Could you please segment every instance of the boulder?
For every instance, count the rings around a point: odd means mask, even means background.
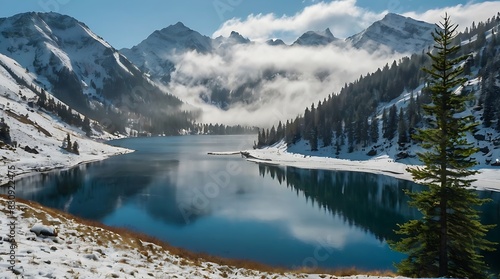
[[[39,154],[39,152],[34,148],[30,148],[29,146],[25,146],[24,150],[29,153],[35,154]]]
[[[398,160],[408,158],[409,156],[409,154],[405,151],[401,151],[403,152],[399,152],[396,156],[397,161]]]
[[[475,134],[473,135],[476,140],[483,141],[486,139],[486,136],[482,134]]]
[[[479,149],[482,153],[486,154],[490,152],[490,149],[486,146],[484,147],[483,147]]]
[[[58,231],[57,228],[50,227],[39,224],[35,224],[30,230],[30,232],[32,232],[36,234],[38,236],[56,236],[58,235]]]

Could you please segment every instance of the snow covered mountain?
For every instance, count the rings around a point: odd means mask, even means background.
[[[420,52],[433,44],[433,39],[431,33],[435,30],[435,25],[405,17],[393,13],[389,13],[381,20],[374,23],[365,30],[345,40],[357,48],[362,48],[372,52],[380,48],[384,48],[390,51],[402,53],[413,53]]]
[[[139,44],[129,49],[125,48],[120,50],[123,54],[143,71],[148,74],[154,79],[158,79],[167,82],[170,80],[170,74],[173,70],[175,66],[172,60],[175,55],[188,51],[196,51],[200,53],[207,53],[212,51],[212,39],[197,32],[187,27],[183,23],[179,22],[174,25],[169,26],[161,30],[156,30],[149,36]]]
[[[78,109],[84,109],[83,103],[86,95],[101,97],[110,97],[115,94],[106,89],[111,86],[113,82],[124,82],[135,75],[142,75],[139,71],[109,44],[90,30],[85,24],[67,16],[54,13],[32,13],[17,14],[13,17],[0,19],[0,52],[14,59],[28,71],[36,74],[36,81],[37,85],[54,92],[57,97]]]
[[[323,31],[309,31],[300,36],[292,45],[309,46],[323,46],[339,40],[339,39],[335,38],[333,34],[331,32],[329,28],[328,28]]]
[[[69,16],[53,13],[45,13],[31,12],[0,19],[0,53],[13,59],[28,72],[33,74],[33,86],[41,88],[53,95],[76,110],[99,120],[109,122],[108,126],[122,127],[121,131],[128,120],[120,115],[133,113],[135,118],[140,118],[145,115],[151,118],[151,105],[155,105],[159,108],[174,108],[180,105],[180,101],[157,88],[140,70],[108,43],[89,29],[85,24]]]

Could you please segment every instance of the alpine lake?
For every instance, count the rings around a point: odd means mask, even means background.
[[[386,176],[357,172],[314,170],[248,162],[238,155],[226,156],[213,156],[206,153],[250,149],[256,136],[184,136],[174,137],[131,138],[112,141],[110,144],[136,150],[135,152],[80,166],[67,170],[53,171],[16,180],[16,195],[84,218],[95,220],[110,226],[122,227],[147,234],[188,250],[229,258],[251,260],[270,265],[291,268],[301,267],[331,269],[355,267],[360,270],[395,270],[393,265],[405,256],[390,249],[386,241],[399,239],[394,232],[398,225],[420,216],[417,210],[408,206],[404,190],[418,191],[423,188],[415,183]],[[479,196],[493,200],[481,207],[483,224],[500,224],[500,192],[480,191]],[[495,274],[500,273],[500,251],[485,253],[485,259]],[[500,242],[500,229],[497,225],[487,236],[492,241]],[[0,188],[0,192],[5,194],[6,188]]]

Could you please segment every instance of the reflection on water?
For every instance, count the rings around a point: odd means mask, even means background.
[[[100,221],[108,225],[126,227],[146,233],[180,247],[226,257],[250,259],[270,264],[290,267],[299,266],[335,268],[356,266],[362,269],[393,269],[392,264],[404,256],[389,249],[385,241],[396,238],[393,231],[397,224],[419,216],[418,212],[408,206],[404,189],[419,190],[421,186],[385,176],[350,172],[299,169],[249,163],[236,156],[207,156],[209,151],[230,151],[251,147],[253,137],[207,137],[127,139],[113,142],[117,145],[138,150],[133,153],[111,158],[101,162],[80,166],[73,169],[24,178],[16,183],[18,196],[28,199],[84,217]],[[485,206],[484,223],[498,223],[500,212],[500,193],[481,192],[482,196],[495,200]],[[500,254],[496,252],[485,255],[489,263],[493,265]],[[493,240],[500,241],[500,233],[498,228],[488,236]]]
[[[334,172],[330,171],[301,169],[260,164],[259,169],[260,176],[269,176],[297,193],[318,206],[337,216],[341,216],[346,223],[360,227],[376,236],[379,240],[396,240],[398,236],[394,232],[394,224],[401,224],[410,219],[420,218],[419,212],[413,208],[408,206],[408,198],[403,191],[421,191],[423,187],[414,183],[374,174],[366,174],[360,175],[355,172]],[[497,227],[490,231],[487,238],[492,241],[500,243],[500,198],[500,192],[479,191],[480,198],[492,200],[481,207],[482,214],[481,219],[484,224],[497,224]],[[496,274],[500,269],[498,259],[500,255],[499,251],[485,253],[485,260]]]
[[[417,218],[419,212],[407,205],[408,199],[403,190],[419,190],[421,187],[411,182],[373,174],[361,174],[354,172],[338,172],[319,170],[312,170],[261,165],[258,170],[262,176],[268,175],[272,178],[277,180],[305,198],[306,202],[310,201],[312,205],[323,209],[334,215],[341,216],[344,222],[353,225],[373,234],[380,240],[386,240],[394,237],[394,224],[402,223],[411,218]]]

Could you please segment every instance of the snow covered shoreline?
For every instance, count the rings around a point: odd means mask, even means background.
[[[286,146],[278,145],[261,149],[241,151],[249,154],[251,156],[247,160],[253,162],[301,168],[306,169],[315,169],[362,172],[385,175],[400,179],[412,181],[411,174],[405,169],[416,165],[401,163],[395,161],[387,155],[381,155],[365,160],[342,159],[320,156],[314,156],[291,152],[287,151]],[[472,178],[477,179],[472,185],[480,190],[500,191],[500,168],[496,167],[486,168],[482,167],[476,169],[481,172]]]
[[[56,170],[66,170],[85,164],[101,161],[113,156],[117,156],[133,152],[135,151],[127,149],[110,146],[106,147],[103,147],[100,155],[84,155],[77,159],[76,155],[66,154],[69,156],[64,156],[58,160],[46,161],[46,165],[43,165],[43,163],[33,164],[30,161],[23,157],[18,158],[17,161],[8,164],[0,165],[0,187],[5,186],[9,181],[8,172],[15,173],[14,180],[18,180],[22,178]]]
[[[390,279],[385,275],[356,275],[344,277],[325,274],[311,274],[288,271],[259,270],[205,260],[192,254],[185,256],[179,251],[136,234],[121,229],[111,229],[99,224],[82,220],[63,212],[48,208],[32,202],[17,201],[14,209],[10,210],[7,198],[0,197],[0,278],[143,278],[281,278],[285,279],[304,278],[317,279],[321,278],[366,279]],[[57,236],[35,235],[33,227],[52,231],[57,228]],[[12,263],[15,274],[11,271]],[[401,279],[405,277],[393,277]]]

